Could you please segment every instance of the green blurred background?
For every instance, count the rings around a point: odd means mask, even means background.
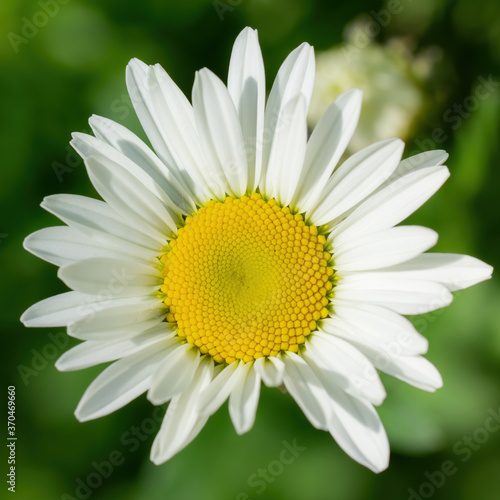
[[[256,423],[251,433],[237,437],[224,406],[191,445],[163,466],[155,466],[147,459],[157,425],[151,418],[154,408],[142,397],[113,415],[81,425],[72,414],[83,391],[102,368],[58,374],[53,361],[72,344],[61,329],[24,329],[17,318],[35,301],[66,290],[56,277],[56,268],[23,251],[22,239],[31,232],[59,222],[38,206],[44,196],[62,192],[96,196],[82,165],[68,145],[71,131],[90,131],[86,120],[93,112],[121,122],[144,137],[126,94],[124,68],[131,57],[162,65],[189,96],[195,70],[207,65],[225,81],[232,42],[246,24],[258,29],[266,66],[268,89],[281,62],[301,41],[309,41],[319,53],[349,40],[358,52],[365,50],[367,32],[373,35],[370,45],[385,50],[398,43],[408,66],[405,78],[419,89],[421,100],[407,136],[406,154],[439,147],[449,150],[450,181],[408,222],[430,226],[441,234],[436,251],[469,253],[497,267],[500,263],[499,202],[499,169],[500,85],[491,82],[500,80],[500,3],[496,0],[409,0],[336,2],[299,0],[146,1],[112,0],[2,0],[0,7],[0,147],[3,157],[0,171],[2,288],[1,294],[6,384],[17,386],[17,499],[26,500],[86,498],[111,500],[222,499],[324,500],[433,498],[498,500],[500,488],[500,432],[491,428],[494,414],[500,420],[500,285],[496,279],[458,294],[449,308],[414,319],[420,331],[430,339],[429,359],[439,367],[446,385],[435,394],[425,393],[384,376],[389,397],[380,409],[392,446],[390,469],[376,476],[343,454],[328,434],[313,429],[289,396],[263,387]],[[292,463],[281,466],[277,463],[285,444],[294,442],[303,449]],[[258,469],[271,470],[268,481],[257,482]],[[377,78],[361,74],[360,81],[369,87]],[[103,462],[111,459],[118,463],[110,474]],[[378,131],[375,112],[367,122]]]

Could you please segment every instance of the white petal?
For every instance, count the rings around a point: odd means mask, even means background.
[[[79,421],[85,421],[101,417],[119,409],[137,397],[148,389],[152,375],[170,348],[170,344],[166,343],[163,347],[155,344],[127,357],[123,358],[109,366],[93,381],[84,394],[78,405],[75,414]]]
[[[334,247],[333,251],[335,267],[339,272],[369,270],[391,266],[413,259],[436,244],[438,239],[438,234],[430,229],[418,226],[400,226],[362,236]]]
[[[216,377],[212,380],[210,384],[205,390],[201,396],[198,406],[198,410],[201,414],[209,416],[216,412],[228,398],[239,379],[239,373],[243,368],[243,363],[236,361],[222,369]]]
[[[415,356],[411,357],[399,357],[390,359],[377,357],[373,359],[377,364],[379,369],[409,384],[426,391],[433,392],[442,387],[443,383],[441,375],[434,365],[426,359],[420,356]]]
[[[371,404],[352,397],[338,389],[331,401],[332,409],[332,416],[330,420],[328,430],[343,450],[355,460],[377,473],[387,468],[389,461],[390,450],[387,435],[377,413]]]
[[[177,450],[174,454],[180,451],[193,441],[197,436],[203,428],[207,422],[209,417],[202,415],[201,416],[197,416],[196,421],[192,424],[190,426],[191,429],[189,433],[182,443],[182,447]]]
[[[229,413],[233,424],[238,434],[242,434],[248,432],[253,426],[255,419],[260,392],[260,385],[261,381],[259,376],[255,370],[252,363],[244,363],[238,373],[234,388],[229,399]]]
[[[367,400],[373,404],[380,405],[386,397],[386,392],[375,369],[366,357],[350,344],[331,335],[326,335],[319,331],[312,336],[310,341],[306,344],[307,348],[303,356],[322,384],[329,395],[334,397],[338,389],[342,389],[353,396]]]
[[[357,89],[352,89],[339,96],[323,115],[315,127],[307,144],[303,170],[294,199],[294,204],[299,207],[301,212],[307,212],[312,209],[319,198],[320,193],[332,173],[345,150],[355,130],[360,115],[362,96],[362,92]]]
[[[127,67],[127,73],[126,77],[128,90],[137,115],[156,152],[160,158],[175,174],[181,181],[183,186],[199,204],[209,199],[209,193],[199,174],[199,147],[190,103],[176,85],[160,67],[153,69],[137,59],[132,59]]]
[[[155,439],[151,451],[151,459],[153,463],[158,464],[163,463],[185,447],[199,432],[209,417],[200,416],[196,409],[200,395],[210,382],[213,376],[213,362],[210,356],[204,356],[201,361],[190,385],[184,392],[174,397],[170,403],[160,430]]]
[[[60,371],[75,371],[122,358],[140,351],[145,348],[157,343],[168,340],[171,345],[178,343],[173,331],[169,331],[166,327],[159,328],[155,327],[133,338],[125,340],[101,341],[86,341],[81,343],[67,351],[59,358],[55,364],[56,368]]]
[[[382,272],[367,272],[350,275],[344,275],[339,281],[335,289],[336,298],[340,301],[347,301],[360,304],[365,303],[379,305],[390,308],[396,312],[407,315],[422,314],[447,306],[452,302],[453,297],[447,288],[441,284],[430,281],[409,279],[396,273],[386,273]]]
[[[303,43],[293,51],[288,56],[281,66],[271,89],[265,111],[265,122],[266,132],[274,129],[275,124],[282,108],[289,102],[295,99],[300,95],[304,96],[306,103],[308,109],[314,85],[315,71],[314,49],[308,43]]]
[[[91,258],[61,267],[58,272],[58,277],[69,287],[82,293],[99,295],[108,294],[115,298],[122,297],[142,296],[151,294],[157,290],[161,284],[159,272],[151,266],[120,259]]]
[[[322,385],[304,359],[295,354],[287,351],[283,358],[286,366],[284,380],[285,387],[313,426],[319,429],[326,430],[331,416],[330,405],[330,399]]]
[[[137,227],[145,230],[152,237],[160,241],[166,241],[166,236],[177,232],[177,227],[170,214],[162,203],[142,184],[132,175],[115,162],[104,158],[88,157],[85,162],[90,180],[103,199],[116,211],[122,214]]]
[[[148,82],[149,66],[137,59],[132,59],[127,66],[126,79],[129,94],[137,115],[143,128],[157,153],[164,162],[169,164],[174,163],[165,144],[164,131],[159,127],[150,94],[151,90]]]
[[[442,165],[449,155],[443,150],[436,150],[434,151],[429,151],[415,155],[401,161],[391,176],[379,187],[372,194],[372,196],[383,190],[390,185],[394,186],[394,182],[406,175],[419,170]],[[349,215],[363,203],[367,198],[357,205],[336,219],[330,222],[330,226],[333,227]]]
[[[280,116],[280,122],[276,124],[270,147],[268,159],[266,166],[265,185],[264,191],[266,196],[273,197],[283,206],[289,205],[295,193],[299,179],[303,170],[307,139],[306,110],[305,98],[300,95],[283,107]]]
[[[264,65],[258,39],[257,31],[246,27],[237,38],[233,47],[229,68],[228,81],[228,91],[232,98],[238,114],[244,141],[248,165],[248,191],[254,191],[257,187],[261,176],[264,115],[266,91]]]
[[[152,238],[139,229],[134,228],[108,205],[102,201],[78,195],[61,194],[45,197],[41,205],[46,210],[56,216],[71,227],[74,227],[84,232],[90,228],[105,234],[113,235],[124,240],[149,248],[158,252],[164,244],[153,238]]]
[[[389,272],[394,272],[406,278],[430,280],[436,281],[443,284],[451,291],[457,291],[474,285],[478,283],[491,278],[493,267],[475,258],[466,255],[437,253],[426,253],[412,260],[399,265],[383,270]]]
[[[245,145],[237,112],[234,104],[223,82],[214,74],[206,68],[196,73],[193,89],[193,105],[196,124],[204,153],[208,163],[205,167],[215,188],[215,192],[232,194],[238,197],[242,196],[247,191],[247,160],[245,152]]]
[[[329,239],[339,244],[356,237],[392,227],[408,217],[437,191],[449,176],[449,172],[446,167],[440,166],[420,169],[412,172],[396,180],[366,200],[332,231]]]
[[[44,228],[29,235],[23,242],[23,246],[26,250],[48,262],[60,266],[85,258],[97,256],[110,257],[116,255],[116,252],[102,249],[98,246],[90,246],[87,238],[82,234],[72,228],[64,226]]]
[[[437,369],[426,359],[420,356],[407,356],[401,355],[396,352],[380,352],[380,350],[352,341],[357,348],[367,356],[378,369],[407,383],[418,388],[426,391],[433,392],[442,387],[443,383],[442,378]]]
[[[334,316],[321,321],[321,329],[330,334],[340,337],[349,342],[354,341],[358,344],[362,344],[389,355],[404,355],[402,356],[425,354],[428,349],[428,340],[418,332],[410,321],[401,315],[383,307],[367,304],[347,304],[336,301]]]
[[[151,150],[146,144],[127,128],[109,119],[95,115],[90,118],[89,123],[97,138],[105,142],[120,152],[145,171],[167,195],[169,199],[173,202],[175,207],[184,214],[189,214],[196,210],[196,205],[177,170],[162,162]]]
[[[312,223],[316,225],[321,225],[339,217],[373,192],[393,173],[399,162],[404,148],[404,143],[398,139],[389,139],[372,145],[355,154],[348,159],[337,169],[326,183],[319,197],[319,201],[309,215]]]
[[[185,182],[195,194],[200,204],[213,196],[206,182],[210,180],[206,172],[206,162],[202,152],[199,138],[194,119],[193,109],[187,98],[161,66],[157,64],[148,69],[148,86],[154,110],[153,111],[157,125],[163,132],[164,141],[170,156],[177,166]]]
[[[115,303],[103,294],[99,296],[88,295],[72,291],[47,298],[34,304],[25,311],[21,317],[21,320],[26,327],[60,327],[65,326],[81,318],[84,318],[104,308],[112,306]]]
[[[55,265],[60,266],[91,257],[103,257],[112,258],[121,254],[122,257],[130,257],[140,260],[146,263],[157,257],[158,253],[124,240],[89,229],[84,233],[75,228],[64,226],[44,228],[29,235],[24,241],[23,245],[25,249],[37,256]]]
[[[427,391],[433,391],[442,386],[442,380],[440,375],[433,365],[424,358],[415,354],[425,353],[427,349],[427,342],[405,318],[379,307],[371,306],[365,304],[353,307],[343,304],[335,307],[336,315],[329,319],[322,321],[321,328],[328,333],[343,338],[360,350],[377,368],[410,384]]]
[[[114,301],[114,304],[100,311],[96,311],[87,317],[71,323],[68,327],[68,335],[83,340],[101,340],[126,339],[137,335],[162,322],[165,318],[166,310],[164,304],[155,297],[134,297]]]
[[[154,198],[156,204],[158,200],[165,207],[169,218],[175,218],[178,222],[180,219],[180,213],[179,209],[160,185],[143,169],[120,151],[114,148],[107,143],[93,136],[81,133],[73,133],[72,136],[71,146],[78,152],[85,162],[90,158],[94,158],[100,163],[118,165],[116,174],[123,172],[135,183],[141,186],[144,193],[147,193],[148,199]]]
[[[442,165],[448,157],[448,154],[443,150],[435,150],[418,154],[401,161],[393,173],[373,194],[373,195],[384,189],[388,186],[393,184],[398,179],[412,172],[419,170]],[[330,223],[332,227],[340,222],[344,218],[357,208],[356,206],[339,218],[338,218]],[[358,206],[363,203],[361,201]]]
[[[268,186],[266,174],[276,131],[290,124],[290,102],[294,101],[303,97],[305,101],[305,112],[308,109],[314,84],[315,69],[314,50],[310,45],[304,43],[292,52],[282,64],[273,84],[265,110],[262,176],[260,185],[262,192],[267,193]]]
[[[269,387],[277,387],[282,384],[285,370],[285,365],[282,360],[276,357],[263,357],[257,359],[254,364],[255,369],[265,384]]]
[[[449,155],[445,150],[431,150],[410,157],[400,162],[393,174],[387,181],[388,184],[405,175],[413,171],[425,168],[442,165],[447,159]]]
[[[191,344],[184,344],[169,353],[169,354],[162,362],[154,374],[152,379],[150,388],[148,392],[148,398],[154,405],[160,405],[168,401],[174,396],[184,391],[191,383],[200,361],[200,351]]]

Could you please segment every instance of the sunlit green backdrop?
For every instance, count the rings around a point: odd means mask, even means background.
[[[113,415],[81,425],[72,414],[83,391],[102,368],[58,374],[53,361],[72,344],[61,329],[24,329],[18,320],[23,310],[36,301],[66,290],[56,277],[56,268],[23,251],[22,239],[31,232],[59,222],[38,206],[44,196],[60,192],[96,196],[82,164],[68,146],[71,131],[88,131],[87,118],[94,113],[117,120],[143,136],[125,91],[124,68],[132,57],[162,65],[189,96],[195,70],[207,65],[225,80],[232,41],[246,24],[258,29],[269,83],[286,55],[304,40],[321,52],[344,41],[346,25],[378,19],[374,42],[384,45],[394,37],[403,41],[414,55],[428,49],[439,55],[421,86],[425,100],[407,143],[406,154],[431,147],[448,149],[451,177],[442,190],[411,218],[411,223],[426,225],[441,233],[437,251],[470,253],[495,266],[500,266],[499,202],[500,156],[500,80],[500,3],[496,0],[407,0],[342,2],[297,0],[146,0],[140,3],[128,0],[1,0],[0,5],[0,189],[2,204],[0,228],[3,340],[7,384],[17,387],[17,500],[91,499],[122,500],[219,500],[223,499],[324,500],[433,498],[437,499],[496,500],[500,489],[500,431],[496,431],[494,416],[500,419],[500,287],[497,279],[459,293],[451,307],[414,320],[430,341],[429,357],[442,372],[445,386],[431,395],[384,376],[389,395],[380,410],[392,445],[391,467],[377,476],[348,458],[326,433],[314,430],[288,395],[264,388],[255,426],[246,436],[237,437],[224,406],[191,445],[163,466],[155,466],[147,459],[155,432],[152,406],[142,397]],[[278,464],[285,442],[301,448],[292,463]],[[467,98],[475,93],[482,77],[491,87],[477,102]],[[268,480],[258,478],[260,469],[267,471]],[[437,129],[444,129],[437,139],[429,140]],[[395,13],[385,22],[389,6]],[[114,461],[113,471],[103,462]]]

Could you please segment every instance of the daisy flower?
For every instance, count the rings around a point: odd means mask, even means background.
[[[253,427],[261,385],[286,388],[314,427],[327,431],[352,458],[376,472],[388,467],[389,442],[374,405],[380,405],[386,396],[377,368],[428,392],[443,385],[439,373],[422,355],[427,351],[427,342],[403,315],[421,314],[450,304],[453,292],[491,277],[491,267],[469,256],[425,252],[437,242],[436,232],[419,226],[396,226],[434,194],[448,177],[444,151],[430,151],[402,161],[403,142],[393,138],[367,147],[337,166],[355,129],[360,112],[361,91],[346,91],[329,107],[308,139],[306,117],[314,83],[315,61],[312,47],[305,42],[290,54],[281,66],[266,102],[264,68],[256,31],[247,28],[237,37],[231,56],[227,86],[207,68],[196,73],[191,103],[162,68],[132,60],[127,69],[127,86],[135,109],[155,152],[127,129],[106,118],[94,116],[89,121],[95,135],[75,134],[71,143],[83,158],[91,181],[104,201],[73,195],[48,195],[41,206],[67,224],[43,229],[25,238],[25,249],[59,267],[58,276],[72,291],[40,301],[25,312],[21,320],[29,327],[67,327],[68,335],[84,341],[61,356],[55,366],[65,372],[113,361],[87,388],[74,414],[82,422],[114,412],[144,392],[155,406],[170,402],[151,452],[151,460],[157,465],[169,459],[195,438],[210,417],[226,400],[236,433],[243,434]]]

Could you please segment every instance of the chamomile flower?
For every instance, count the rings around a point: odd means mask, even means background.
[[[75,412],[80,421],[95,419],[115,411],[143,393],[156,405],[170,402],[163,423],[152,447],[151,458],[156,465],[169,459],[195,438],[212,414],[228,399],[229,412],[237,433],[249,432],[254,422],[262,382],[271,387],[284,386],[316,429],[326,430],[351,457],[376,472],[388,467],[389,443],[375,408],[386,396],[377,368],[429,392],[442,386],[438,371],[423,357],[428,343],[403,315],[420,314],[450,304],[453,292],[488,278],[492,268],[469,256],[424,253],[437,242],[436,232],[422,227],[397,225],[425,202],[448,178],[444,151],[432,151],[401,161],[404,145],[398,138],[378,142],[336,166],[354,132],[360,112],[361,92],[348,90],[330,106],[308,139],[306,117],[314,82],[315,64],[313,49],[305,43],[292,52],[281,66],[266,103],[264,68],[256,31],[247,28],[238,36],[232,52],[227,86],[207,68],[196,73],[191,104],[162,68],[132,60],[127,69],[127,85],[135,109],[155,152],[122,125],[95,115],[89,120],[95,135],[74,134],[72,144],[83,158],[91,181],[104,201],[73,195],[53,195],[44,199],[42,206],[67,224],[35,231],[24,241],[27,250],[59,267],[58,276],[72,291],[40,301],[25,312],[21,320],[29,327],[67,326],[68,334],[83,341],[60,357],[55,366],[65,372],[113,361],[87,388]]]

